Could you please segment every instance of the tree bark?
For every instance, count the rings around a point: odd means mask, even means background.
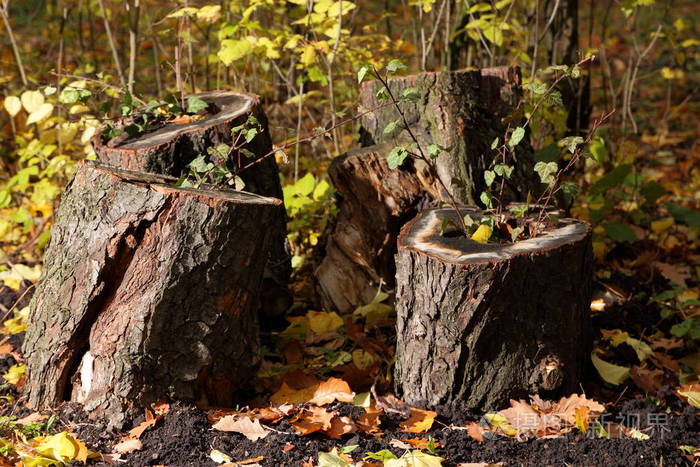
[[[225,164],[245,181],[245,190],[256,194],[283,199],[278,168],[274,157],[269,156],[273,149],[266,116],[258,97],[251,94],[217,91],[194,95],[210,104],[211,113],[201,120],[183,124],[174,122],[168,123],[145,134],[134,137],[122,136],[107,142],[101,131],[94,137],[93,144],[99,161],[109,165],[132,170],[179,177],[188,171],[188,164],[199,155],[207,156],[207,149],[222,143],[232,146],[235,138],[231,131],[234,127],[245,124],[251,115],[257,119],[262,129],[251,142],[243,147],[256,157],[251,159],[237,153],[232,154],[229,161],[211,160],[218,165]],[[275,315],[283,314],[291,304],[291,295],[287,287],[291,271],[291,259],[286,246],[286,213],[283,206],[278,206],[278,214],[266,228],[273,231],[273,235],[277,240],[272,243],[263,285],[263,312]],[[238,174],[239,166],[244,166],[259,158],[264,159]],[[118,122],[118,127],[124,127],[128,121]]]
[[[536,393],[552,396],[575,391],[590,358],[591,336],[589,312],[593,265],[590,227],[587,223],[564,219],[558,228],[541,236],[511,244],[482,244],[458,235],[440,234],[444,218],[457,219],[453,209],[430,209],[422,212],[402,229],[398,242],[397,269],[397,319],[396,380],[398,393],[408,404],[433,406],[462,400],[467,407],[483,410],[497,409],[509,400]],[[481,216],[478,210],[467,210],[475,220]]]
[[[382,282],[392,289],[395,283],[395,266],[396,240],[403,224],[415,216],[419,209],[449,198],[423,161],[407,159],[399,169],[390,170],[385,159],[397,142],[406,140],[406,136],[391,137],[384,135],[384,126],[400,117],[393,106],[387,106],[362,118],[362,141],[372,145],[349,153],[332,161],[329,174],[338,194],[339,215],[329,225],[317,249],[315,274],[318,294],[324,307],[348,312],[371,301]],[[474,205],[485,185],[483,174],[493,158],[490,145],[497,135],[502,141],[507,125],[516,126],[521,118],[517,111],[520,101],[520,79],[518,69],[502,67],[469,72],[429,73],[389,80],[389,86],[397,96],[408,87],[419,87],[423,97],[417,104],[403,103],[407,119],[423,145],[433,142],[453,149],[436,159],[440,176],[459,201]],[[516,148],[517,161],[512,179],[513,183],[503,199],[517,199],[536,189],[532,174],[532,150],[526,137]],[[380,105],[375,96],[381,84],[369,81],[362,88],[362,104],[367,109]]]
[[[427,204],[431,197],[427,190],[432,190],[432,180],[425,170],[419,170],[417,161],[410,161],[400,170],[390,170],[385,158],[392,147],[387,144],[354,150],[336,159],[331,163],[328,173],[339,196],[339,213],[322,238],[322,250],[318,250],[322,257],[315,271],[318,292],[324,308],[338,310],[344,314],[373,300],[381,281],[393,288],[395,274],[394,257],[396,250],[396,240],[401,226],[415,215],[420,204]]]
[[[387,80],[393,95],[398,96],[407,88],[418,88],[422,97],[415,103],[400,103],[413,132],[425,143],[435,143],[450,150],[436,158],[438,174],[458,202],[477,206],[481,194],[486,188],[483,174],[490,166],[496,154],[490,147],[497,136],[502,144],[507,127],[514,128],[522,123],[520,69],[511,67],[496,67],[470,71],[427,73]],[[504,201],[520,201],[539,188],[532,178],[533,152],[527,137],[515,149],[515,169],[506,189]],[[385,142],[392,144],[406,140],[405,135],[385,135],[384,130],[389,123],[401,118],[395,106],[387,106],[362,117],[361,140],[365,146]],[[378,81],[370,81],[363,84],[361,92],[362,104],[367,110],[381,105],[376,95],[383,85]],[[448,199],[443,192],[443,199]]]
[[[248,382],[258,362],[258,291],[273,232],[264,227],[276,219],[281,200],[230,190],[177,188],[173,184],[176,179],[87,163],[80,165],[60,204],[45,259],[44,271],[30,306],[29,326],[23,350],[28,365],[28,403],[37,409],[55,406],[66,399],[79,402],[93,415],[107,418],[112,426],[120,427],[150,403],[163,398],[232,406],[235,391]]]

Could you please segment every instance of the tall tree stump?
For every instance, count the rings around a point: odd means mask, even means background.
[[[480,194],[486,187],[483,174],[490,166],[496,153],[489,148],[497,136],[502,143],[507,127],[514,128],[522,124],[523,118],[521,81],[519,67],[496,67],[470,71],[434,72],[389,79],[388,86],[394,96],[400,96],[405,89],[417,88],[422,97],[414,103],[404,102],[400,104],[408,122],[415,134],[426,143],[435,143],[450,150],[441,154],[435,161],[439,176],[445,183],[457,202],[472,205],[478,204]],[[535,191],[538,186],[532,177],[534,162],[532,149],[528,138],[524,138],[515,149],[516,164],[504,197],[512,201],[524,200],[529,191]],[[405,133],[397,135],[385,134],[384,130],[389,123],[401,118],[397,109],[390,105],[363,116],[361,132],[363,145],[370,145],[385,142],[395,144],[400,141],[406,141]],[[380,81],[369,81],[362,84],[361,97],[362,106],[367,110],[382,105],[377,96],[383,85]],[[448,200],[444,192],[441,197]]]
[[[445,217],[457,222],[454,209],[425,210],[403,227],[398,242],[396,307],[397,311],[396,381],[398,393],[409,404],[433,406],[462,400],[468,407],[484,410],[495,409],[509,400],[532,393],[557,394],[576,390],[590,357],[591,337],[589,313],[593,266],[590,225],[570,219],[561,221],[559,227],[538,237],[511,244],[481,244],[462,236],[440,233]],[[475,219],[482,217],[478,210],[464,210]]]
[[[238,171],[239,160],[243,167],[258,159],[263,159],[238,174],[245,183],[245,190],[252,193],[282,199],[282,192],[277,164],[272,154],[273,148],[268,128],[268,121],[257,95],[225,91],[216,91],[193,95],[209,104],[206,115],[200,119],[169,122],[155,127],[146,133],[130,137],[125,133],[107,142],[101,130],[92,141],[99,161],[105,164],[126,169],[178,177],[188,172],[188,164],[201,154],[218,165],[225,164],[233,171]],[[266,228],[271,230],[276,240],[272,243],[263,286],[263,311],[274,315],[282,313],[291,305],[291,295],[287,288],[287,283],[291,273],[291,259],[286,246],[286,213],[283,205],[277,207],[278,214]],[[248,155],[253,154],[253,159],[233,153],[228,160],[214,160],[208,153],[207,149],[222,144],[233,145],[235,136],[231,133],[233,128],[245,124],[250,116],[256,117],[261,129],[252,141],[243,146]],[[129,123],[128,118],[116,123],[117,128],[122,128]]]
[[[93,415],[106,417],[112,426],[119,426],[158,398],[194,401],[230,406],[234,401],[234,391],[246,384],[258,364],[257,296],[272,235],[267,226],[276,219],[281,200],[232,190],[176,188],[172,178],[81,163],[60,204],[45,259],[44,271],[30,305],[30,323],[23,349],[28,364],[28,402],[35,408],[52,407],[65,400],[78,401]]]
[[[325,307],[346,313],[372,300],[381,281],[392,289],[395,283],[395,266],[396,240],[403,224],[414,217],[419,209],[449,198],[435,177],[422,162],[408,159],[396,170],[390,170],[385,160],[392,148],[406,139],[406,135],[389,136],[384,134],[384,126],[400,117],[394,106],[386,106],[362,118],[362,142],[371,145],[334,159],[328,171],[337,192],[339,212],[324,234],[317,250],[315,274],[318,294]],[[452,149],[437,159],[439,175],[460,202],[474,205],[484,187],[484,171],[489,167],[494,153],[489,146],[498,135],[502,142],[507,126],[517,126],[523,117],[517,112],[521,96],[519,69],[500,67],[473,71],[429,73],[389,80],[389,87],[396,96],[408,87],[418,87],[423,97],[416,103],[401,103],[410,125],[422,144],[434,142]],[[529,140],[525,137],[516,149],[516,169],[504,199],[523,200],[528,192],[537,189],[532,177],[533,157]],[[379,106],[376,95],[382,84],[375,81],[362,84],[362,105],[367,109]]]

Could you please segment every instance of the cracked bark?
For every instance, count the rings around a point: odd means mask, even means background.
[[[394,287],[396,242],[401,227],[421,209],[440,200],[449,199],[423,162],[408,159],[399,169],[389,170],[385,160],[391,149],[400,142],[406,142],[406,135],[388,136],[383,133],[387,124],[401,117],[392,105],[363,117],[361,133],[365,148],[353,151],[334,160],[328,172],[338,195],[339,214],[326,230],[315,253],[316,289],[323,305],[328,308],[348,312],[371,301],[381,281],[390,288]],[[497,67],[475,71],[428,73],[388,80],[391,90],[397,97],[406,88],[417,87],[423,97],[416,103],[401,103],[409,123],[423,146],[433,142],[452,149],[436,160],[440,175],[458,201],[467,204],[475,204],[484,188],[483,174],[491,162],[494,152],[489,147],[496,136],[502,140],[507,127],[521,124],[522,116],[518,109],[521,100],[520,77],[518,68]],[[506,188],[505,200],[524,200],[529,191],[536,192],[536,184],[532,177],[533,157],[529,139],[525,138],[516,149],[517,160],[511,186]],[[362,84],[362,106],[368,109],[381,105],[375,97],[382,84],[375,81]]]
[[[92,415],[107,418],[112,426],[120,427],[156,399],[172,399],[231,406],[234,402],[235,391],[246,385],[258,362],[258,292],[272,236],[269,230],[261,227],[275,219],[281,200],[211,187],[192,189],[175,188],[170,178],[81,163],[61,202],[46,255],[43,274],[30,305],[30,323],[23,350],[28,366],[28,402],[33,408],[50,408],[65,400],[79,401]]]
[[[255,95],[232,92],[216,91],[194,95],[210,104],[211,113],[202,120],[184,124],[169,123],[148,133],[131,137],[125,135],[107,143],[103,139],[102,133],[98,132],[92,141],[99,161],[105,164],[126,169],[178,177],[188,172],[188,164],[199,155],[207,156],[207,148],[224,143],[232,146],[234,139],[230,129],[245,124],[249,116],[255,116],[263,129],[254,139],[243,147],[259,158],[272,152],[272,143],[268,128],[268,122],[259,98]],[[291,294],[287,286],[291,271],[291,258],[286,245],[286,214],[284,206],[278,206],[278,214],[264,227],[272,230],[274,238],[267,263],[261,294],[263,301],[261,312],[275,316],[285,313],[291,304]],[[239,174],[245,183],[245,190],[252,193],[283,199],[278,168],[274,157],[267,157]],[[225,164],[232,170],[236,172],[239,162],[237,153],[232,155],[229,161],[211,160],[217,164]],[[241,155],[241,167],[254,160]],[[118,122],[117,126],[123,126],[125,122]]]
[[[485,410],[502,408],[511,398],[519,398],[534,392],[551,397],[576,391],[590,358],[591,336],[589,312],[593,264],[589,224],[565,219],[559,228],[542,236],[512,244],[479,244],[463,237],[450,237],[439,234],[443,218],[456,216],[451,209],[430,209],[422,212],[402,229],[398,242],[397,267],[397,338],[395,375],[398,393],[408,404],[429,406],[460,401],[470,408]],[[470,210],[472,217],[479,218],[479,212]]]

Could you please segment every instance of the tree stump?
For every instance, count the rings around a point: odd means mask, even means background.
[[[172,178],[85,163],[80,165],[60,204],[45,259],[44,271],[30,305],[29,327],[23,349],[27,363],[29,404],[35,408],[52,407],[65,400],[81,402],[92,415],[106,417],[112,426],[120,426],[157,399],[172,399],[232,406],[235,390],[247,384],[258,362],[258,290],[273,233],[266,227],[276,219],[281,200],[242,192],[204,187],[200,189],[174,187]]]
[[[489,167],[494,157],[494,151],[489,148],[496,137],[502,142],[508,127],[514,128],[522,124],[523,116],[521,105],[522,96],[520,70],[514,67],[496,67],[470,71],[434,72],[388,79],[389,88],[395,96],[400,96],[402,91],[408,88],[417,88],[422,96],[416,103],[405,102],[400,104],[409,124],[416,135],[427,143],[434,143],[451,150],[437,157],[436,164],[439,176],[459,203],[477,205],[481,194],[486,188],[483,174]],[[504,200],[516,201],[524,200],[530,191],[534,192],[538,187],[532,176],[534,164],[533,152],[528,138],[524,138],[515,149],[515,169],[509,182]],[[383,132],[387,124],[401,118],[395,106],[386,106],[362,117],[361,140],[365,146],[385,142],[395,145],[397,141],[406,141],[405,134],[388,135]],[[378,81],[369,81],[362,84],[361,95],[362,106],[368,110],[382,105],[376,94],[384,86]],[[448,200],[444,192],[441,197]]]
[[[395,373],[398,393],[409,404],[430,406],[458,401],[471,408],[489,410],[530,393],[539,393],[551,396],[576,390],[589,360],[591,337],[589,313],[593,266],[590,225],[567,218],[554,230],[537,237],[512,244],[482,244],[453,233],[440,234],[445,217],[457,222],[454,210],[445,208],[425,210],[403,227],[398,241],[397,268],[397,340]],[[464,209],[475,219],[481,219],[480,210]]]
[[[215,91],[193,95],[209,104],[208,114],[202,119],[185,123],[169,122],[144,134],[130,137],[126,134],[107,142],[101,130],[92,140],[99,161],[105,164],[126,169],[178,177],[188,172],[188,164],[199,155],[205,155],[209,161],[207,149],[222,144],[233,145],[234,137],[231,131],[234,127],[245,124],[250,116],[255,116],[262,129],[244,148],[256,157],[252,159],[242,156],[241,165],[245,166],[257,159],[264,159],[238,174],[245,183],[245,190],[252,193],[282,199],[282,192],[277,164],[272,154],[273,148],[268,129],[268,122],[258,96],[234,92]],[[277,240],[272,243],[263,286],[263,312],[275,315],[284,313],[291,304],[291,295],[287,287],[288,280],[291,274],[291,259],[286,246],[286,213],[283,205],[277,207],[278,214],[266,228],[272,230]],[[238,168],[238,154],[232,154],[229,161],[211,160],[217,164],[225,164],[236,172]],[[122,127],[129,123],[126,119],[117,123],[117,127]]]
[[[362,142],[371,145],[335,159],[328,172],[338,194],[339,214],[325,231],[316,253],[316,289],[323,305],[327,308],[347,312],[366,304],[374,297],[381,281],[392,289],[395,283],[395,266],[396,240],[403,224],[415,216],[419,208],[441,200],[449,200],[438,182],[422,162],[408,159],[396,170],[389,169],[385,160],[391,149],[406,138],[405,134],[395,138],[384,134],[384,126],[400,117],[392,105],[362,117]],[[498,136],[502,141],[507,125],[516,126],[521,119],[517,111],[521,97],[519,69],[500,67],[474,71],[428,73],[389,80],[389,85],[396,96],[409,87],[420,88],[423,98],[416,103],[402,103],[407,118],[422,144],[433,142],[453,149],[437,158],[441,178],[452,190],[458,201],[474,205],[485,185],[483,174],[491,162],[491,142]],[[504,198],[515,200],[524,199],[529,191],[535,191],[536,183],[532,178],[533,156],[529,142],[526,137],[516,148],[517,162],[511,185]],[[368,109],[380,105],[375,96],[381,85],[375,81],[364,83],[362,90],[362,106]]]

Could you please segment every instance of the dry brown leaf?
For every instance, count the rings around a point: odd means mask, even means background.
[[[373,393],[374,398],[376,402],[377,407],[387,413],[395,413],[405,418],[410,417],[411,413],[411,408],[405,403],[391,394],[388,394],[384,396],[379,396]]]
[[[3,355],[11,354],[13,351],[13,347],[10,343],[6,343],[1,345],[0,346],[0,356],[5,356]]]
[[[46,415],[42,415],[42,414],[38,412],[35,412],[27,416],[17,420],[15,423],[22,425],[28,425],[28,424],[42,421],[48,418]]]
[[[251,413],[255,418],[263,422],[268,423],[275,423],[279,421],[283,418],[291,413],[294,408],[294,406],[290,404],[286,404],[278,407],[266,407],[254,409]]]
[[[498,463],[463,463],[457,464],[457,467],[500,467],[504,466],[504,463],[500,462]]]
[[[430,439],[422,438],[411,438],[404,440],[412,447],[418,449],[425,450],[429,449]],[[440,443],[436,441],[433,441],[433,447],[439,447]]]
[[[411,408],[411,414],[408,420],[401,422],[400,427],[401,431],[404,431],[414,433],[422,433],[427,431],[431,428],[435,418],[438,415],[434,411]]]
[[[318,384],[308,387],[300,389],[295,389],[291,387],[284,381],[278,391],[270,397],[270,402],[274,405],[293,404],[297,404],[306,402],[313,398],[315,393],[319,386]]]
[[[529,404],[521,400],[518,401],[510,400],[511,407],[498,413],[503,416],[511,427],[517,430],[519,435],[530,435],[543,436],[549,434],[552,429],[556,431],[561,428],[560,420],[556,415],[538,412]]]
[[[351,390],[347,382],[346,382],[341,379],[332,377],[320,384],[314,393],[312,399],[308,402],[321,406],[337,401],[344,402],[352,402],[355,395]]]
[[[303,436],[318,431],[328,431],[331,427],[331,422],[336,413],[337,412],[329,412],[321,407],[309,407],[300,414],[299,420],[291,424],[299,434]]]
[[[150,405],[152,408],[155,415],[155,418],[160,418],[164,416],[169,412],[170,408],[170,404],[160,400]]]
[[[590,409],[590,414],[592,417],[596,417],[605,411],[605,407],[596,401],[587,399],[585,395],[580,395],[574,394],[570,396],[562,398],[559,402],[553,405],[551,412],[552,413],[558,416],[569,425],[574,425],[576,420],[575,409],[584,405]]]
[[[484,442],[484,429],[479,423],[475,422],[469,422],[466,424],[467,432],[471,438],[479,442]]]
[[[659,272],[663,276],[667,279],[687,289],[686,279],[690,279],[691,275],[689,266],[685,265],[673,265],[666,263],[658,262],[654,262],[653,265]]]
[[[240,433],[250,440],[255,441],[266,437],[271,432],[260,424],[259,420],[255,419],[252,420],[246,416],[228,415],[213,425],[213,428],[222,431]]]
[[[374,408],[367,408],[364,413],[357,422],[357,427],[363,432],[367,434],[376,434],[380,433],[380,428],[379,428],[381,421],[379,416],[382,412]]]
[[[155,425],[157,420],[156,418],[151,418],[146,420],[130,430],[127,439],[139,439],[146,430],[151,427]],[[147,413],[151,413],[148,410]]]
[[[657,369],[651,369],[639,366],[633,366],[630,371],[630,376],[633,382],[641,389],[650,394],[655,394],[663,385],[664,371]]]
[[[295,448],[295,445],[294,445],[290,443],[286,443],[285,446],[284,445],[282,449],[284,452],[288,452]]]
[[[120,442],[116,444],[113,448],[114,453],[121,454],[127,454],[139,450],[143,448],[142,442],[137,439],[128,439]]]
[[[343,416],[335,416],[331,421],[331,427],[327,430],[323,432],[333,439],[340,439],[343,435],[353,433],[357,431],[357,426],[351,418]]]

